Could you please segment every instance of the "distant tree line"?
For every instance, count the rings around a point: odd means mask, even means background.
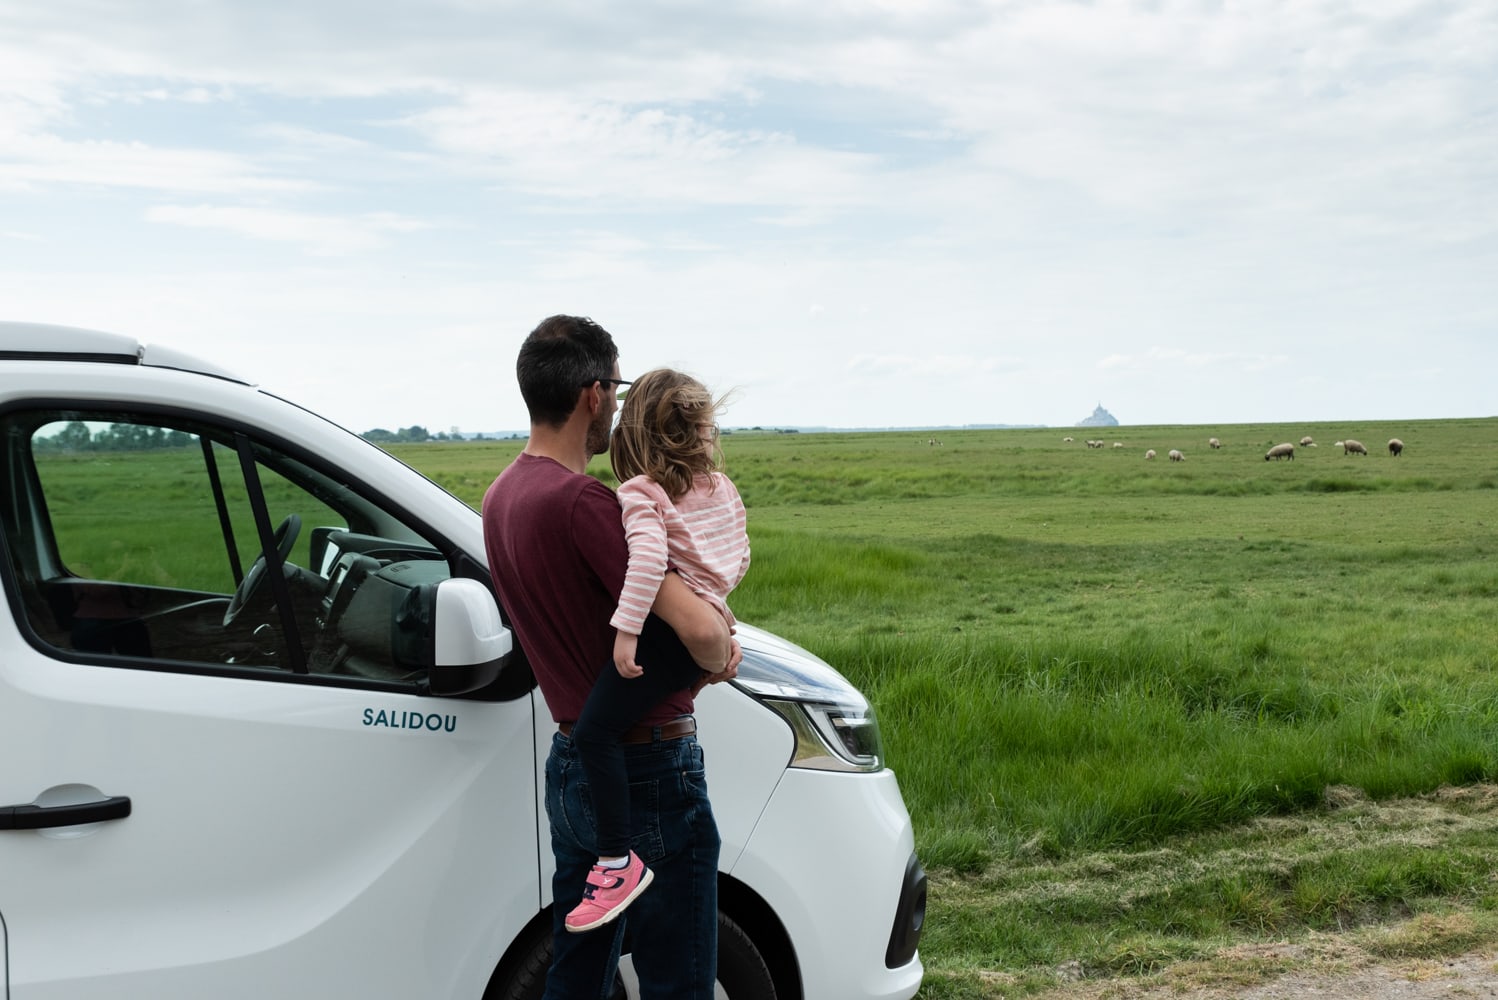
[[[38,452],[109,452],[149,450],[186,447],[196,444],[196,437],[186,432],[150,425],[126,423],[117,423],[93,432],[83,421],[70,421],[55,435],[34,438],[33,445]]]
[[[465,440],[461,435],[451,435],[445,432],[429,433],[427,429],[418,424],[392,431],[378,427],[361,433],[362,438],[377,444],[396,443],[412,443],[432,441]]]
[[[34,438],[33,445],[38,452],[90,452],[131,451],[185,447],[196,444],[197,438],[187,432],[151,425],[128,423],[117,423],[93,431],[84,421],[67,422],[57,433]],[[433,434],[419,424],[393,431],[377,427],[360,435],[371,442],[382,444],[464,440],[461,435],[438,432]]]

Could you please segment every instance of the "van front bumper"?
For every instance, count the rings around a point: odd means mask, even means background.
[[[914,852],[913,828],[892,770],[854,774],[787,768],[730,874],[760,892],[781,920],[797,953],[806,999],[836,997],[848,1000],[907,1000],[918,991],[924,970],[917,951],[925,914],[926,876]]]

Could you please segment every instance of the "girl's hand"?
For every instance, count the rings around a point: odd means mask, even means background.
[[[623,678],[635,678],[643,675],[643,668],[634,661],[638,643],[638,636],[620,631],[616,631],[613,657],[616,669]]]

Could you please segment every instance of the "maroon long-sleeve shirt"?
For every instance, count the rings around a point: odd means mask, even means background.
[[[486,550],[491,574],[510,623],[525,652],[555,722],[575,722],[602,668],[612,669],[614,630],[610,624],[623,584],[629,554],[618,501],[612,490],[590,475],[574,473],[552,459],[521,453],[488,488],[482,506]],[[656,725],[693,710],[693,696],[688,689],[671,694],[640,721]]]

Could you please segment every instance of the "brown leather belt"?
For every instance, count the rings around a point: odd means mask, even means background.
[[[660,740],[665,741],[677,739],[695,734],[697,729],[695,718],[687,714],[656,726],[638,725],[626,731],[620,738],[621,744],[647,744]],[[559,730],[563,735],[570,736],[573,729],[573,722],[563,722],[558,725]]]

